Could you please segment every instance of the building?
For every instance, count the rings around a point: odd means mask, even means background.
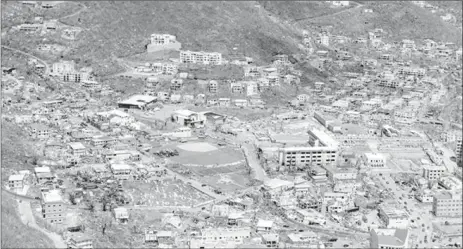
[[[57,75],[61,75],[68,72],[75,72],[75,62],[73,61],[59,61],[61,62],[53,63],[51,73]]]
[[[270,234],[265,234],[261,235],[262,239],[262,243],[268,248],[278,248],[279,246],[279,242],[280,238],[278,234],[276,233],[268,233]]]
[[[290,248],[321,248],[319,247],[315,247],[315,245],[317,245],[319,241],[319,237],[316,233],[309,231],[303,231],[305,232],[294,233],[288,234],[289,242],[291,244]]]
[[[209,81],[208,86],[208,91],[211,93],[217,93],[218,91],[218,82],[214,80],[210,80],[212,81]]]
[[[93,240],[90,236],[80,232],[76,232],[78,233],[71,233],[68,240],[68,248],[73,248],[78,249],[76,248],[83,249],[89,249],[93,248]]]
[[[385,168],[386,166],[386,159],[384,155],[379,153],[365,153],[363,156],[364,162],[366,166],[372,168],[372,169],[379,168]]]
[[[35,175],[39,184],[42,184],[47,182],[51,182],[56,178],[51,172],[50,168],[48,167],[35,167],[34,170]]]
[[[180,62],[183,63],[199,63],[207,65],[221,65],[222,63],[222,55],[221,53],[213,52],[210,53],[201,51],[199,52],[187,51],[181,51],[180,54]]]
[[[18,191],[16,192],[22,191],[25,183],[25,175],[23,174],[19,174],[17,175],[10,175],[8,179],[8,187],[13,191]]]
[[[309,138],[309,146],[293,147],[283,147],[278,150],[279,156],[279,165],[289,167],[300,166],[319,165],[334,164],[337,157],[338,143],[332,138],[327,134],[320,130],[314,129],[309,131],[308,130]]]
[[[381,204],[379,210],[379,214],[380,218],[384,221],[387,227],[388,228],[407,229],[409,225],[409,217],[408,213],[404,210],[398,209],[390,205],[385,204]]]
[[[176,36],[168,34],[152,34],[150,37],[150,44],[147,45],[147,52],[149,53],[164,50],[177,50],[177,51],[181,49],[181,43],[176,40]]]
[[[132,168],[130,165],[126,164],[111,164],[110,169],[116,179],[123,180],[127,180],[129,179],[132,172]]]
[[[259,219],[256,226],[256,232],[271,232],[273,229],[273,221],[267,220],[265,220]]]
[[[207,119],[204,113],[199,113],[187,110],[176,110],[171,116],[172,121],[184,126],[197,127],[195,128],[202,127],[205,125]]]
[[[150,104],[156,101],[157,97],[150,96],[146,95],[134,95],[128,99],[117,103],[119,108],[132,109],[144,109]]]
[[[438,166],[439,165],[424,165],[423,168],[423,177],[428,180],[438,180],[443,174],[446,170],[446,167],[442,165]]]
[[[409,230],[405,229],[387,229],[377,228],[370,231],[370,248],[381,249],[397,249],[410,248],[409,243]]]
[[[308,225],[315,225],[313,224],[321,225],[326,224],[326,220],[325,216],[321,213],[315,210],[311,209],[300,209],[296,208],[298,209],[292,209],[288,215],[288,217],[292,217],[295,221]]]
[[[87,152],[85,147],[82,143],[78,142],[72,142],[67,144],[71,150],[72,154],[73,155],[77,157],[85,156]]]
[[[127,209],[123,207],[116,207],[118,208],[114,208],[112,212],[115,218],[118,222],[125,223],[127,222],[129,218],[129,214]]]
[[[44,219],[51,223],[61,223],[65,220],[66,216],[66,205],[64,202],[63,198],[60,193],[60,190],[51,190],[47,192],[42,192],[42,215]]]
[[[251,236],[251,230],[249,227],[233,228],[227,228],[218,227],[214,228],[206,228],[201,230],[201,234],[200,237],[203,241],[207,242],[228,241],[233,241],[237,243],[243,243],[244,239],[249,239]]]
[[[50,128],[45,125],[37,123],[30,125],[31,133],[32,138],[43,139],[49,138],[50,134]]]
[[[458,136],[460,137],[457,137],[456,142],[456,152],[455,150],[456,157],[458,161],[461,161],[463,157],[462,148],[462,140],[463,142],[462,136]]]
[[[461,190],[457,191],[444,191],[434,196],[432,210],[435,216],[440,217],[462,217],[462,201]]]

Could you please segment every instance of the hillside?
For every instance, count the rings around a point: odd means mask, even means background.
[[[85,29],[74,51],[75,56],[86,57],[96,60],[101,60],[113,57],[127,57],[144,51],[150,35],[154,33],[169,33],[177,36],[177,40],[181,42],[184,49],[222,52],[225,56],[236,47],[236,52],[243,53],[261,62],[268,62],[274,53],[294,53],[298,51],[297,44],[293,38],[298,36],[295,30],[270,20],[265,11],[255,6],[253,2],[156,2],[152,1],[138,2],[100,2],[94,1],[85,3],[89,8],[78,15],[63,20],[65,24],[79,26]]]
[[[27,226],[23,224],[17,212],[17,203],[11,197],[6,194],[2,194],[2,201],[1,205],[2,211],[1,218],[2,222],[1,227],[2,231],[1,240],[1,248],[54,248],[54,245],[50,239],[41,232]]]
[[[333,15],[302,21],[299,23],[303,26],[307,25],[312,27],[333,25],[333,34],[347,35],[355,37],[360,36],[366,37],[368,31],[377,28],[381,28],[387,33],[386,38],[395,41],[406,39],[419,39],[430,38],[439,41],[449,41],[461,44],[462,40],[460,31],[450,24],[443,22],[438,15],[433,14],[429,11],[419,7],[409,2],[395,2],[387,1],[381,2],[361,1],[362,7],[343,12],[337,15]],[[364,13],[362,10],[367,8],[372,9],[374,13]]]

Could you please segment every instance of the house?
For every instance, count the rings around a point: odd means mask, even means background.
[[[243,92],[244,88],[242,82],[239,82],[231,81],[230,84],[231,93],[237,93],[239,94]]]
[[[181,48],[182,44],[176,40],[176,36],[168,34],[151,34],[150,38],[150,42],[147,46],[147,53],[150,53],[158,51],[167,50],[174,50],[179,51]]]
[[[247,107],[248,105],[248,101],[245,99],[237,99],[233,100],[235,106],[240,107]]]
[[[115,218],[118,222],[124,223],[128,222],[129,216],[129,214],[127,209],[123,207],[116,207],[118,208],[114,208],[113,211],[112,211]]]
[[[35,175],[39,184],[42,184],[47,182],[51,182],[56,178],[51,172],[50,168],[48,167],[35,167],[34,170]]]
[[[127,180],[129,179],[132,172],[132,168],[130,165],[126,164],[111,164],[110,169],[116,179],[123,180]]]
[[[34,138],[41,139],[45,139],[50,137],[50,128],[42,124],[36,123],[37,124],[32,124],[30,125],[31,131],[31,136]]]
[[[279,246],[279,242],[280,238],[278,234],[276,233],[271,233],[267,234],[262,234],[262,243],[268,248],[278,248]]]
[[[269,232],[273,231],[273,221],[267,220],[265,220],[259,219],[256,225],[256,232]]]
[[[231,103],[231,99],[229,98],[219,98],[218,100],[219,106],[224,107],[229,107]]]
[[[289,212],[287,215],[292,218],[296,221],[307,225],[311,225],[315,224],[322,225],[326,224],[326,220],[324,215],[321,213],[315,210],[311,209],[301,209],[297,208],[295,209],[291,209],[287,211]]]
[[[47,192],[42,192],[42,200],[41,198],[42,204],[42,215],[44,219],[51,223],[61,223],[65,220],[66,214],[66,205],[64,202],[63,198],[60,193],[60,190],[56,189],[57,190],[51,190]]]
[[[8,179],[8,187],[13,191],[18,191],[16,192],[22,191],[25,183],[25,175],[21,174],[17,174],[19,175],[10,175]]]
[[[80,232],[76,232],[78,233],[71,233],[68,240],[68,248],[75,248],[75,249],[79,248],[85,249],[89,249],[93,248],[93,240],[90,236]]]
[[[251,230],[249,227],[229,228],[225,228],[218,227],[214,228],[206,228],[201,230],[201,234],[200,237],[203,241],[207,242],[228,241],[233,241],[237,243],[243,243],[244,239],[249,239],[251,236]]]
[[[180,90],[183,85],[183,79],[172,79],[171,82],[170,88],[173,92],[174,91]]]
[[[194,127],[197,128],[202,127],[204,126],[206,122],[206,118],[204,114],[205,113],[199,113],[187,110],[176,110],[171,116],[172,121],[184,126]]]
[[[169,244],[173,243],[175,238],[172,231],[161,231],[153,230],[152,228],[148,228],[146,229],[145,230],[145,243],[148,243],[153,242],[159,244]]]
[[[82,143],[78,142],[70,142],[72,143],[68,143],[68,145],[72,152],[72,156],[73,155],[77,157],[81,157],[86,155],[87,153],[86,148]]]
[[[167,92],[163,92],[161,91],[157,93],[157,99],[162,100],[160,101],[164,101],[168,99],[169,97],[169,93]]]
[[[218,99],[212,98],[214,99],[208,99],[207,101],[207,105],[213,106],[217,106],[219,102]]]
[[[319,236],[315,233],[310,231],[303,231],[305,232],[294,233],[288,234],[289,242],[292,246],[290,247],[307,248],[314,248],[313,245],[317,244],[319,240]]]

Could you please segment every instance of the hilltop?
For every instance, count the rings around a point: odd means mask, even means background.
[[[333,34],[345,35],[354,37],[361,36],[366,37],[368,31],[377,28],[382,28],[387,34],[385,38],[391,41],[399,41],[403,39],[410,39],[415,40],[429,38],[438,41],[453,42],[460,45],[462,41],[462,34],[458,29],[450,24],[444,22],[438,15],[409,2],[395,2],[390,1],[378,2],[362,1],[360,7],[351,9],[350,11],[345,11],[337,15],[331,15],[313,19],[304,20],[299,23],[302,26],[307,26],[312,27],[333,25]],[[374,13],[364,13],[364,9],[372,9]]]

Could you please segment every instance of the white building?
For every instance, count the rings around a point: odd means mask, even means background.
[[[223,61],[222,60],[222,54],[217,52],[207,52],[199,51],[201,52],[185,51],[181,51],[180,54],[180,62],[183,63],[200,63],[208,65],[208,64],[215,65],[221,65]]]
[[[370,231],[370,248],[381,249],[401,249],[410,248],[409,241],[409,230],[405,229],[387,229],[377,228]]]
[[[388,228],[407,229],[409,225],[409,218],[410,218],[408,214],[405,210],[397,209],[389,205],[380,205],[379,212],[379,214],[381,218],[385,223],[387,227]]]
[[[367,167],[374,168],[385,168],[386,166],[386,159],[384,155],[379,153],[366,153],[363,155],[364,163],[365,163]]]

